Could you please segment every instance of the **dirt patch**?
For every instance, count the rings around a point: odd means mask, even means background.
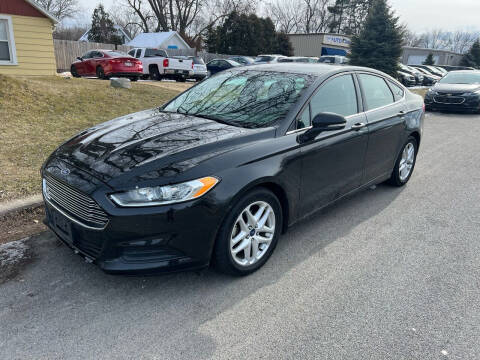
[[[8,214],[0,218],[0,245],[25,238],[43,231],[47,230],[46,226],[44,225],[42,221],[45,216],[45,212],[43,206],[33,209],[26,209],[16,212]]]
[[[25,238],[25,239],[14,241],[4,244],[0,244],[0,284],[1,284],[15,277],[23,268],[27,264],[33,259],[33,253],[28,243],[30,238]]]

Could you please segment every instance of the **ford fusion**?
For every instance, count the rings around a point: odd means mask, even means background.
[[[356,67],[286,63],[233,68],[220,73],[192,87],[161,107],[121,117],[83,131],[60,146],[47,160],[41,170],[47,215],[45,221],[53,232],[77,253],[109,273],[151,273],[198,269],[212,264],[220,271],[234,275],[249,274],[264,265],[274,250],[280,236],[288,227],[317,210],[368,186],[386,181],[395,186],[404,186],[412,175],[421,138],[424,113],[422,98],[410,92],[394,79],[378,71]]]
[[[480,71],[465,70],[463,71],[451,71],[440,80],[428,91],[425,97],[425,102],[427,110],[454,110],[463,111],[480,112]]]

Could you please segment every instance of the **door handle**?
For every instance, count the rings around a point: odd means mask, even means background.
[[[397,115],[397,116],[404,117],[406,114],[407,113],[403,110],[401,110]]]
[[[366,124],[362,122],[358,122],[360,123],[357,123],[351,126],[351,129],[356,130],[358,130],[366,126]]]

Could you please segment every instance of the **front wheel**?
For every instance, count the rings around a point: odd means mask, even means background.
[[[73,64],[71,67],[71,75],[76,78],[78,78],[81,76],[78,73],[78,72],[75,66]]]
[[[215,245],[213,259],[216,269],[224,273],[238,276],[247,275],[254,272],[264,265],[273,252],[281,232],[283,219],[281,206],[277,197],[270,190],[259,188],[244,196],[232,209],[227,216],[219,231]]]
[[[402,149],[402,150],[397,159],[393,171],[389,180],[388,181],[389,184],[399,187],[405,185],[409,180],[413,172],[415,166],[418,147],[417,141],[414,137],[410,136],[407,140]]]
[[[97,78],[104,80],[108,79],[107,78],[105,75],[104,69],[100,66],[99,65],[96,69],[96,72]]]

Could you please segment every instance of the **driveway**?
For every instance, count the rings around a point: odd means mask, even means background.
[[[426,119],[425,133],[416,170],[408,186],[398,189],[382,185],[358,194],[319,213],[291,229],[282,237],[274,254],[264,268],[249,277],[232,278],[207,270],[201,273],[185,273],[156,277],[117,277],[104,274],[94,266],[86,263],[47,233],[38,236],[34,250],[37,258],[14,279],[0,286],[0,359],[350,359],[479,359],[480,352],[480,116],[428,114]]]

